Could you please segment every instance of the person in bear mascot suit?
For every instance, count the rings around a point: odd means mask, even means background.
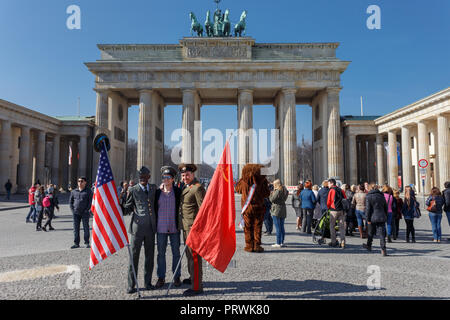
[[[245,239],[246,245],[244,250],[248,252],[263,252],[264,250],[261,246],[261,239],[262,227],[265,213],[264,198],[268,198],[270,194],[269,185],[265,175],[261,175],[261,169],[265,166],[258,164],[246,164],[242,170],[242,176],[236,186],[236,192],[242,195],[241,202],[242,208],[246,202],[252,186],[254,183],[256,186],[256,190],[247,208],[243,214],[245,224],[244,229]]]

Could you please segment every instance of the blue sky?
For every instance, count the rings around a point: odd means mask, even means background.
[[[222,0],[221,7],[230,9],[232,22],[237,21],[243,9],[248,10],[247,34],[259,42],[341,42],[337,56],[352,63],[342,77],[343,89],[340,96],[341,114],[360,115],[360,96],[364,97],[365,115],[382,115],[450,86],[450,2],[446,0],[398,0],[394,1],[366,0],[306,0],[302,1],[284,0]],[[169,1],[135,0],[122,1],[116,0],[44,0],[40,1],[0,0],[0,98],[16,103],[49,115],[77,115],[77,97],[81,99],[81,115],[94,115],[96,97],[93,89],[94,79],[83,63],[99,59],[98,43],[176,43],[184,36],[189,36],[190,21],[187,14],[193,10],[203,21],[206,10],[215,10],[213,0],[173,0]],[[213,127],[221,129],[236,128],[236,108],[207,106],[201,110],[205,129]],[[298,141],[311,138],[311,109],[306,106],[297,106]],[[269,106],[254,106],[254,128],[274,128],[274,108]],[[173,129],[181,126],[181,107],[169,105],[166,109],[166,143]],[[381,30],[369,30],[366,26],[367,6],[377,4],[381,9]],[[73,4],[81,7],[81,30],[68,30],[66,8]],[[137,137],[138,108],[130,108],[130,137]]]

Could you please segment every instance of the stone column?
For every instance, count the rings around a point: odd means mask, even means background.
[[[377,159],[377,184],[380,185],[385,183],[384,168],[384,140],[382,135],[381,134],[377,134],[376,139]]]
[[[352,184],[357,184],[357,157],[358,157],[356,149],[357,149],[356,140],[356,135],[352,134],[351,133],[348,137],[349,153],[349,183]]]
[[[202,173],[201,171],[201,167],[197,165],[202,163],[203,159],[202,158],[203,145],[202,144],[202,135],[201,114],[201,105],[202,103],[198,94],[196,92],[194,101],[195,105],[194,119],[197,124],[194,123],[194,162],[198,167],[196,174],[197,177],[200,177]]]
[[[396,132],[394,131],[389,131],[388,134],[388,139],[389,157],[388,162],[389,160],[389,185],[393,188],[398,188],[398,168],[397,149],[397,145]]]
[[[1,120],[1,124],[2,130],[0,133],[0,193],[6,193],[4,186],[8,179],[12,180],[11,173],[11,168],[12,132],[11,122],[8,120]]]
[[[193,163],[194,158],[194,146],[193,142],[194,136],[195,107],[195,100],[196,90],[191,88],[183,89],[183,100],[182,123],[183,134],[182,141],[182,154],[181,158],[182,162],[187,163]]]
[[[19,174],[18,189],[19,193],[26,193],[31,185],[30,164],[31,163],[30,156],[30,127],[25,126],[21,128],[20,146],[19,157]]]
[[[138,136],[137,164],[137,170],[139,170],[142,166],[146,166],[150,171],[152,162],[151,155],[152,119],[152,114],[151,109],[152,105],[152,90],[140,90],[140,101],[139,105],[140,109],[139,115]],[[158,173],[152,173],[153,175]]]
[[[340,88],[327,88],[328,123],[328,131],[327,129],[328,137],[328,173],[329,177],[337,177],[341,179],[343,178],[342,145],[340,130],[340,117],[339,96]]]
[[[429,152],[429,143],[427,125],[424,121],[419,121],[417,125],[418,125],[418,152],[419,158],[418,160],[422,159],[426,159],[430,163]],[[431,191],[430,182],[431,178],[430,171],[430,164],[429,164],[426,170],[425,189],[422,188],[422,182],[420,178],[420,172],[419,175],[419,180],[420,188],[421,192],[425,192],[425,194],[429,194]]]
[[[107,134],[109,134],[109,123],[108,100],[108,91],[106,90],[100,90],[96,89],[97,94],[96,111],[96,116],[95,121],[97,128],[97,134],[101,132]]]
[[[375,163],[376,159],[375,152],[375,141],[372,135],[368,140],[368,182],[370,183],[375,181],[376,180]]]
[[[297,148],[296,115],[296,88],[288,88],[282,90],[282,108],[285,114],[284,116],[283,129],[283,153],[282,155],[284,164],[283,167],[284,170],[282,183],[288,186],[292,186],[297,185],[298,181],[297,176]]]
[[[60,156],[60,144],[61,136],[58,134],[54,136],[53,140],[53,144],[52,165],[52,184],[53,184],[57,185],[58,190],[61,185],[59,178],[59,174],[60,160],[59,162]]]
[[[45,149],[46,141],[46,133],[43,131],[38,131],[37,134],[37,144],[36,165],[36,181],[38,181],[42,184],[46,183],[45,182],[45,172],[44,168],[45,164],[45,155],[46,147]]]
[[[441,191],[445,189],[444,184],[445,182],[450,181],[450,172],[449,151],[450,153],[448,121],[447,117],[443,114],[437,116],[437,124],[438,148],[437,157],[438,161],[439,173],[439,187]]]
[[[359,178],[363,180],[364,182],[368,182],[369,181],[368,176],[368,160],[367,141],[366,139],[363,135],[360,140],[361,146],[361,150],[359,156],[361,157],[360,176]]]
[[[79,151],[78,171],[78,175],[79,177],[84,176],[86,177],[87,162],[88,155],[87,146],[87,136],[80,136]]]
[[[253,162],[253,153],[252,155],[253,147],[253,90],[249,89],[239,89],[237,120],[238,124],[238,163],[239,177],[241,177],[243,167],[247,164]]]
[[[411,174],[412,163],[411,162],[410,128],[406,126],[401,127],[401,138],[402,172],[403,176],[402,185],[403,188],[408,185],[410,185],[413,181]]]
[[[62,140],[60,144],[60,151],[61,149],[59,161],[60,167],[59,173],[60,179],[60,183],[61,187],[65,190],[67,190],[69,183],[69,169],[68,162],[69,146],[69,142],[67,137],[64,137],[60,140]]]

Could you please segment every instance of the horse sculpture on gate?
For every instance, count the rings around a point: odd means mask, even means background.
[[[190,11],[191,27],[191,36],[194,36],[195,31],[199,37],[203,37],[203,32],[205,31],[207,37],[232,37],[231,23],[230,18],[230,12],[228,8],[223,15],[221,9],[217,8],[212,17],[211,16],[211,12],[209,9],[206,14],[206,19],[203,27],[198,21],[194,13]],[[240,20],[234,27],[234,37],[240,37],[245,36],[246,32],[246,22],[247,12],[248,11],[244,10],[241,15]],[[217,1],[217,3],[221,1],[220,0]],[[213,18],[213,21],[210,19]]]
[[[198,22],[196,17],[194,13],[192,12],[190,13],[191,25],[191,37],[193,34],[193,32],[197,32],[197,35],[201,37],[203,37],[203,29],[202,25]]]
[[[210,11],[208,10],[207,12],[205,24],[205,31],[207,36],[209,37],[213,37],[213,25],[210,18]]]
[[[228,9],[227,8],[224,15],[223,26],[223,36],[225,37],[229,37],[231,34],[231,24],[229,18],[229,13],[230,13]]]
[[[246,26],[246,20],[247,12],[245,9],[241,15],[241,17],[239,23],[235,25],[235,37],[241,37],[243,33],[244,37],[245,36]]]

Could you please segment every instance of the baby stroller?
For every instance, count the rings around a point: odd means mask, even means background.
[[[325,244],[326,242],[325,238],[330,238],[330,216],[329,209],[322,214],[322,215],[318,221],[314,229],[312,236],[313,243],[316,243],[320,245]],[[335,228],[337,232],[339,230],[337,224]]]

